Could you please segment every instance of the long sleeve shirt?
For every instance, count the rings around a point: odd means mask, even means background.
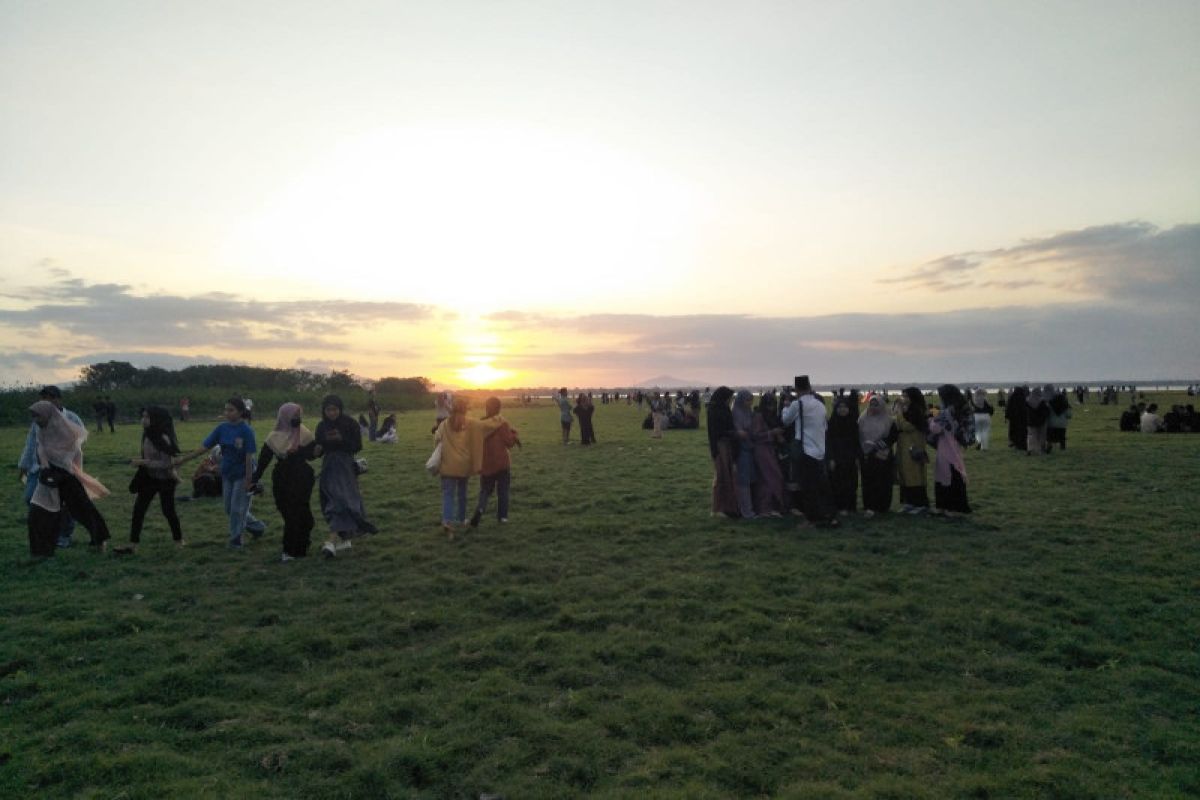
[[[812,395],[806,394],[789,404],[782,414],[783,425],[795,424],[795,439],[800,440],[805,454],[814,459],[824,459],[825,453],[826,409],[824,403]]]

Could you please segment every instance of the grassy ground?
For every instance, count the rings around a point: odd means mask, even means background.
[[[527,446],[515,454],[513,519],[447,541],[440,532],[438,486],[421,470],[430,446],[428,413],[404,415],[399,446],[367,446],[371,470],[362,479],[367,508],[382,532],[337,559],[278,563],[280,523],[267,494],[255,506],[272,530],[242,554],[224,549],[224,517],[212,501],[180,506],[188,548],[177,552],[154,506],[137,556],[117,559],[75,547],[42,564],[29,561],[16,472],[0,511],[0,796],[157,798],[167,796],[254,797],[570,797],[1180,797],[1200,794],[1200,687],[1197,530],[1200,436],[1118,434],[1119,406],[1077,408],[1068,451],[1045,458],[1022,458],[1002,448],[967,454],[975,516],[965,521],[908,518],[852,519],[839,531],[798,530],[792,521],[732,522],[708,517],[710,467],[703,432],[673,432],[653,443],[625,405],[598,407],[595,448],[560,447],[556,411],[548,406],[511,412]],[[117,492],[100,503],[119,543],[125,540],[131,505],[125,459],[137,452],[137,430],[127,427],[88,442],[88,465]],[[14,463],[25,431],[0,429],[0,454]],[[180,428],[185,445],[199,442],[210,426],[196,422]]]

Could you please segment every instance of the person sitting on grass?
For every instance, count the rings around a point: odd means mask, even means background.
[[[1157,433],[1162,431],[1163,427],[1162,419],[1157,415],[1158,408],[1157,404],[1153,403],[1147,406],[1140,419],[1140,430],[1144,433]]]
[[[393,444],[397,442],[398,438],[396,426],[396,418],[395,414],[390,414],[384,418],[376,436],[376,441],[382,443],[389,444]]]
[[[497,520],[502,524],[508,522],[511,475],[511,458],[509,452],[513,446],[522,446],[518,434],[505,420],[494,430],[486,435],[483,441],[483,457],[480,472],[480,489],[476,508],[469,523],[473,528],[478,526],[487,507],[491,495],[495,490],[497,497]],[[498,419],[501,408],[501,401],[495,397],[489,397],[485,403],[485,419]]]
[[[1136,404],[1131,404],[1128,410],[1122,413],[1119,422],[1119,430],[1123,432],[1136,432],[1140,431],[1140,415]]]

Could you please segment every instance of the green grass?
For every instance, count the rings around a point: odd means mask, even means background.
[[[598,407],[596,448],[560,447],[555,408],[511,410],[527,446],[515,454],[512,523],[501,528],[493,518],[451,543],[439,532],[439,487],[421,468],[430,448],[430,413],[403,415],[398,446],[367,446],[371,470],[361,479],[369,514],[383,531],[337,559],[277,563],[281,525],[267,495],[254,505],[272,529],[244,554],[224,550],[225,520],[215,502],[180,505],[188,548],[177,552],[154,505],[137,556],[117,559],[74,547],[43,563],[30,562],[15,469],[0,520],[0,797],[158,798],[168,796],[247,797],[547,797],[1182,797],[1200,794],[1200,686],[1196,488],[1200,485],[1200,436],[1119,434],[1116,407],[1077,408],[1068,451],[1035,460],[1000,449],[967,453],[974,517],[963,521],[905,518],[852,519],[839,531],[798,530],[791,521],[732,522],[708,517],[710,467],[703,431],[673,432],[653,443],[626,405]],[[88,442],[86,463],[116,492],[100,503],[119,544],[126,539],[132,499],[125,491],[138,430],[126,427]],[[25,430],[0,429],[0,450],[14,463]],[[208,424],[180,426],[185,445],[199,442]]]

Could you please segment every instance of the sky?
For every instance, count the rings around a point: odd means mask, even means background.
[[[819,383],[1200,378],[1200,4],[1193,2],[519,2],[0,2],[0,385],[73,380],[83,365],[112,359],[171,368],[214,362],[347,371],[369,378],[421,375],[447,386],[626,386],[664,375],[699,384],[773,384],[807,372]]]

